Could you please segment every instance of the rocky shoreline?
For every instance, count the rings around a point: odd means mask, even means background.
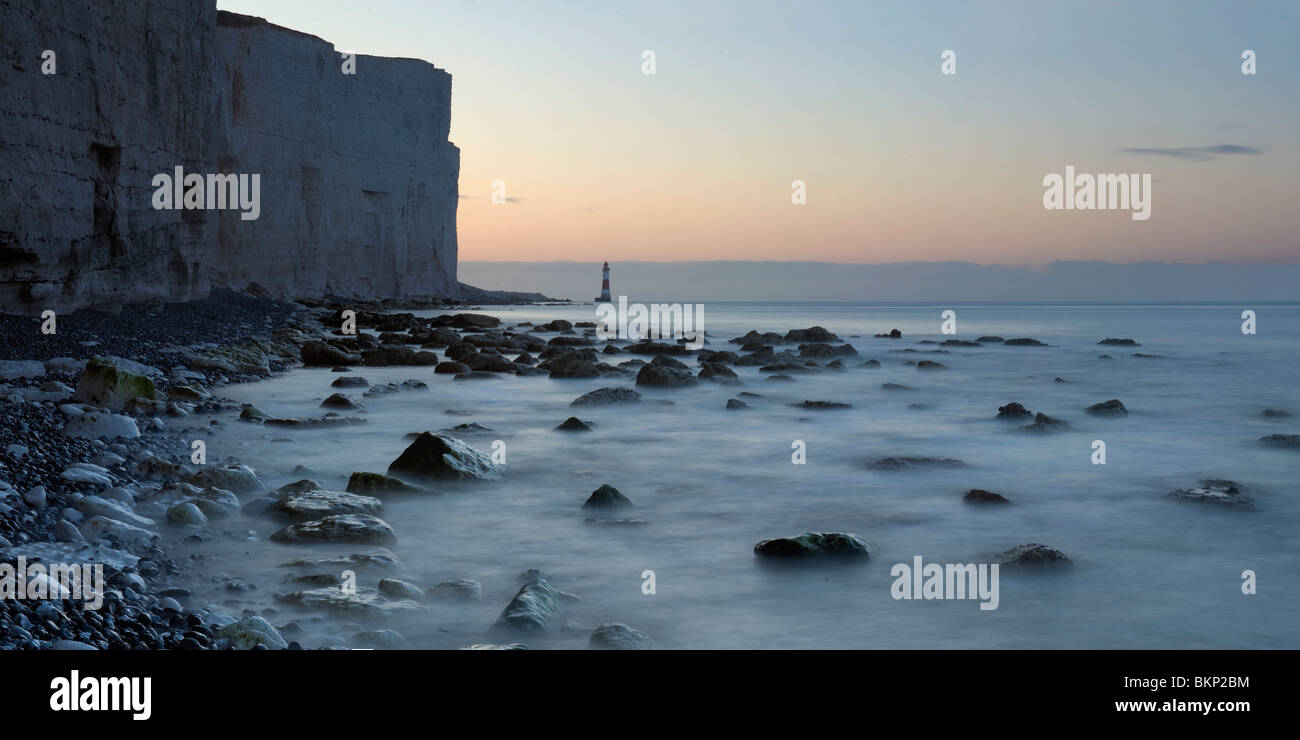
[[[284,604],[362,617],[419,611],[429,599],[480,599],[480,584],[465,578],[424,587],[389,577],[344,593],[334,573],[344,567],[382,573],[397,563],[390,547],[401,533],[381,518],[390,497],[435,495],[439,480],[496,480],[507,470],[448,431],[420,433],[386,471],[355,471],[344,491],[331,491],[309,477],[270,492],[254,471],[232,459],[196,461],[174,451],[191,448],[182,427],[197,414],[210,425],[226,423],[215,416],[239,417],[234,423],[289,426],[345,425],[365,420],[343,414],[367,396],[417,390],[428,382],[486,380],[505,375],[600,379],[658,389],[686,388],[701,383],[737,384],[736,367],[756,366],[766,381],[792,381],[798,375],[878,369],[880,359],[861,360],[858,349],[821,327],[749,334],[729,340],[727,348],[688,349],[683,341],[599,340],[593,323],[560,320],[506,327],[495,317],[463,311],[418,318],[409,309],[455,309],[448,303],[347,305],[321,300],[294,304],[221,292],[206,301],[165,307],[129,307],[118,317],[85,312],[60,319],[56,335],[41,335],[36,319],[2,316],[5,340],[0,352],[0,402],[6,422],[0,430],[0,562],[97,562],[106,568],[103,610],[87,611],[72,599],[0,600],[0,649],[296,649],[295,631],[270,624],[274,614],[229,614],[215,605],[187,604],[188,590],[170,586],[183,571],[202,568],[167,550],[159,529],[184,538],[257,536],[220,530],[220,520],[239,510],[279,518],[283,526],[269,537],[278,543],[341,542],[363,548],[342,559],[296,561],[295,590],[278,596]],[[319,417],[284,419],[220,398],[221,385],[270,377],[301,365],[329,367],[339,373]],[[475,648],[520,648],[514,637],[561,628],[566,595],[546,574],[528,570],[495,627],[507,639]],[[875,548],[853,532],[807,532],[760,541],[753,554],[764,561],[867,560]],[[1217,479],[1168,493],[1169,498],[1252,511],[1258,497],[1243,484]],[[975,349],[990,344],[1030,348],[1046,346],[1031,338],[981,337],[977,340],[921,341],[939,348],[881,349],[919,372],[943,371],[940,361],[901,359],[910,353],[949,354],[943,346]],[[1044,434],[1071,433],[1071,423],[1010,401],[989,414],[1020,431]],[[594,524],[638,524],[621,516],[634,502],[604,484],[583,504]],[[1073,561],[1053,546],[1025,542],[996,556],[1006,566],[1060,567]],[[651,637],[628,625],[607,622],[590,634],[590,647],[620,649],[653,647]],[[901,455],[863,462],[865,469],[896,474],[919,468],[963,468],[962,460]],[[426,379],[373,386],[361,374],[366,367],[423,366]],[[571,406],[639,403],[640,393],[624,384],[583,393]],[[1118,398],[1079,405],[1079,412],[1103,419],[1125,417],[1130,411]],[[354,642],[380,647],[404,647],[403,635],[381,628],[357,634]],[[1000,493],[970,488],[961,499],[970,505],[1015,504]],[[834,399],[808,399],[794,406],[818,414],[852,407]],[[725,403],[736,413],[764,400],[763,394],[743,390]],[[1263,446],[1294,448],[1293,434],[1259,439]],[[892,348],[903,337],[897,329],[867,339]],[[555,428],[568,433],[591,430],[573,415]],[[1131,339],[1105,338],[1100,346],[1140,346]],[[347,309],[355,312],[357,333],[346,331]],[[1286,419],[1288,412],[1267,408],[1262,416]]]

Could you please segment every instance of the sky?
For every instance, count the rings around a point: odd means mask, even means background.
[[[1300,120],[1300,2],[1029,2],[789,1],[455,0],[218,0],[218,6],[319,36],[344,51],[425,59],[453,75],[451,140],[462,149],[458,234],[461,261],[555,261],[786,260],[864,263],[956,260],[985,265],[1042,266],[1056,260],[1265,263],[1300,262],[1297,131]],[[1128,211],[1046,210],[1043,179],[1069,165],[1081,173],[1150,173],[1151,218],[1134,221]],[[1242,75],[1242,51],[1256,52],[1256,75]],[[955,51],[956,75],[941,74],[942,51]],[[790,202],[795,179],[806,185],[806,204]],[[492,203],[493,182],[503,181],[508,203]],[[646,50],[654,51],[654,75],[642,73]]]

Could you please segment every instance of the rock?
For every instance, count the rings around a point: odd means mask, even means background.
[[[378,498],[350,493],[317,489],[289,494],[280,500],[272,507],[274,511],[297,520],[308,520],[317,519],[331,515],[362,514],[377,516],[383,512],[383,504]]]
[[[754,546],[754,553],[759,556],[781,558],[838,557],[851,557],[868,558],[872,549],[869,543],[856,535],[849,533],[825,533],[809,532],[797,536],[762,540]]]
[[[361,359],[355,355],[346,353],[320,341],[308,341],[301,347],[300,354],[303,364],[307,366],[320,366],[353,365],[360,364]]]
[[[1289,411],[1273,409],[1265,409],[1261,412],[1261,416],[1272,418],[1289,418],[1293,415]]]
[[[617,403],[638,402],[642,399],[640,394],[633,389],[620,387],[604,387],[584,394],[573,401],[569,406],[600,405],[605,405]]]
[[[99,648],[84,642],[65,639],[56,639],[51,644],[51,649],[55,650],[90,651],[97,651]]]
[[[113,485],[113,478],[106,469],[100,466],[87,463],[77,463],[63,470],[59,477],[72,482],[109,486]]]
[[[1029,543],[1017,546],[998,555],[998,562],[1004,566],[1013,566],[1071,565],[1073,561],[1057,548],[1037,543]]]
[[[426,589],[426,595],[432,598],[444,599],[475,600],[482,599],[482,586],[476,581],[464,578],[442,582]]]
[[[437,492],[408,484],[398,479],[376,473],[364,472],[353,472],[350,477],[346,489],[350,493],[376,497],[381,499],[391,494],[436,494]]]
[[[395,554],[386,548],[378,548],[374,551],[369,553],[354,553],[348,556],[322,559],[298,559],[282,564],[286,567],[297,568],[304,568],[316,571],[323,571],[337,576],[338,571],[347,569],[392,570],[400,568],[402,564]]]
[[[366,378],[359,376],[342,376],[334,380],[331,384],[332,387],[369,387],[370,384]]]
[[[154,400],[159,397],[152,380],[145,375],[129,371],[123,367],[124,363],[103,357],[94,357],[87,364],[74,395],[76,401],[106,408],[121,412],[127,403],[139,398]]]
[[[953,339],[941,341],[939,346],[980,347],[981,345],[978,341],[972,341]]]
[[[257,422],[264,422],[270,419],[271,417],[251,404],[244,404],[239,418],[244,421]]]
[[[81,527],[82,534],[87,540],[92,541],[104,537],[116,540],[133,552],[143,551],[151,547],[159,537],[154,533],[142,528],[103,516],[93,516],[85,521]]]
[[[872,368],[877,368],[881,367],[881,363],[877,360],[871,359],[864,362],[859,366],[863,367]]]
[[[1035,423],[1018,428],[1022,431],[1033,433],[1046,433],[1062,431],[1068,429],[1070,425],[1065,421],[1051,417],[1039,411],[1035,416]]]
[[[1127,410],[1120,400],[1116,399],[1112,399],[1107,401],[1094,404],[1084,410],[1091,415],[1104,416],[1122,416],[1127,415]]]
[[[734,399],[728,399],[726,403],[725,408],[730,409],[739,409],[748,408],[748,404],[747,404],[742,401],[732,398]]]
[[[242,617],[236,622],[217,627],[212,631],[217,637],[229,640],[232,648],[247,650],[260,645],[270,649],[283,649],[288,647],[288,643],[277,629],[264,618],[256,615]]]
[[[6,448],[6,455],[10,457],[13,460],[19,460],[27,454],[30,449],[26,446],[14,443],[16,444],[9,444]]]
[[[1032,417],[1032,413],[1020,404],[1016,402],[1012,402],[998,408],[998,418],[1013,419],[1019,419],[1028,417]]]
[[[551,378],[594,378],[600,376],[600,368],[595,359],[595,352],[589,350],[590,354],[580,351],[570,352],[560,356],[546,363]]]
[[[408,645],[406,638],[399,632],[389,629],[382,629],[359,632],[353,635],[352,640],[355,645],[387,650],[405,649]]]
[[[473,644],[467,647],[460,649],[467,650],[528,650],[527,646],[524,643],[517,643],[499,644]]]
[[[1258,442],[1264,446],[1285,449],[1300,449],[1300,435],[1292,434],[1272,434],[1259,438]]]
[[[609,508],[632,507],[632,502],[612,486],[606,484],[593,491],[582,508]]]
[[[739,382],[738,376],[735,372],[725,365],[719,362],[708,361],[702,364],[697,377],[700,379],[726,383],[735,383]]]
[[[1146,358],[1150,359],[1163,358],[1163,355],[1152,354],[1138,353],[1134,353],[1129,356],[1136,358]]]
[[[806,400],[801,403],[790,404],[799,408],[824,410],[831,409],[847,409],[852,408],[852,404],[846,403],[821,400]]]
[[[373,588],[359,587],[355,593],[345,593],[336,586],[332,586],[275,595],[277,601],[305,608],[323,611],[346,617],[356,617],[375,619],[422,612],[425,608],[413,600],[401,599],[389,599],[382,596]]]
[[[434,369],[434,374],[459,374],[467,372],[470,370],[469,366],[463,363],[454,361],[444,361],[437,364]]]
[[[556,427],[555,430],[562,431],[591,431],[591,427],[576,417],[570,417]]]
[[[637,385],[668,388],[676,388],[694,385],[698,382],[697,378],[687,369],[683,367],[676,367],[657,361],[671,359],[664,355],[658,355],[653,362],[642,367],[636,377]]]
[[[784,341],[788,343],[823,343],[836,342],[840,341],[839,337],[825,329],[819,326],[814,326],[807,329],[797,330],[791,330],[784,336]]]
[[[1001,343],[1005,341],[1003,337],[992,335],[987,335],[976,338],[976,342],[983,344],[986,343]]]
[[[0,361],[0,380],[15,380],[21,378],[34,378],[43,377],[47,371],[44,363],[32,360],[20,360],[18,361]]]
[[[652,649],[654,645],[653,640],[645,633],[622,623],[608,623],[598,626],[589,639],[589,646],[593,649],[628,650],[639,650]]]
[[[949,468],[964,467],[965,463],[961,460],[949,458],[921,457],[904,457],[891,457],[881,458],[868,463],[866,467],[872,470],[886,471],[903,470],[925,467],[932,467]]]
[[[905,385],[892,383],[885,383],[881,385],[882,390],[895,391],[905,391],[912,390],[910,387]]]
[[[170,507],[167,511],[167,517],[170,522],[181,525],[207,526],[208,520],[206,516],[194,502],[181,502]]]
[[[204,467],[184,481],[200,488],[211,487],[229,491],[239,494],[265,490],[266,486],[248,466],[241,465],[217,466],[209,465]]]
[[[417,478],[468,480],[489,480],[497,477],[504,466],[495,465],[489,456],[454,438],[424,432],[390,465],[387,471],[389,475],[402,474]]]
[[[925,370],[946,369],[946,366],[934,361],[925,360],[921,360],[917,362],[916,366],[918,370]]]
[[[54,540],[58,542],[75,543],[81,543],[86,541],[77,527],[65,519],[60,519],[51,530]]]
[[[1029,338],[1014,338],[1004,340],[1003,344],[1006,346],[1048,346],[1043,343],[1035,339]]]
[[[77,510],[86,517],[101,515],[139,527],[148,528],[155,526],[155,522],[150,519],[136,514],[128,507],[116,501],[111,501],[95,495],[85,495],[77,505]]]
[[[476,370],[473,370],[456,374],[453,379],[458,381],[469,380],[488,380],[499,379],[500,376],[492,372]]]
[[[1132,346],[1142,346],[1133,339],[1125,338],[1105,338],[1096,344],[1103,345]]]
[[[1194,488],[1178,489],[1169,493],[1168,497],[1181,500],[1206,502],[1244,511],[1253,511],[1257,508],[1253,497],[1246,487],[1231,480],[1219,479],[1202,479],[1199,486]]]
[[[316,542],[371,544],[391,545],[396,543],[396,535],[391,526],[378,517],[362,514],[329,515],[318,520],[293,524],[272,534],[269,539],[276,542],[287,543]]]
[[[884,333],[873,335],[877,338],[885,338],[898,339],[903,337],[901,331],[896,328],[887,333]]]
[[[403,599],[420,600],[425,596],[424,591],[414,584],[396,579],[386,578],[380,580],[378,584],[378,590],[380,594],[393,599]]]
[[[968,489],[963,496],[963,501],[970,503],[992,503],[997,504],[1010,503],[1008,499],[1001,495],[996,493],[981,489]]]
[[[92,411],[68,419],[64,427],[64,434],[69,437],[107,439],[125,438],[129,439],[138,438],[140,433],[135,421],[130,416]]]
[[[361,405],[355,401],[348,395],[341,393],[336,393],[320,403],[321,408],[334,409],[341,409],[352,410],[361,408]]]
[[[25,492],[22,497],[25,503],[35,509],[44,509],[47,505],[46,487],[38,485]]]
[[[544,577],[538,577],[524,584],[503,610],[496,623],[495,627],[526,631],[547,631],[554,627],[560,612],[558,591],[552,587]]]

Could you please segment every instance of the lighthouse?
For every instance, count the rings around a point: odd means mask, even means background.
[[[594,299],[595,302],[611,302],[610,283],[609,275],[610,271],[609,263],[605,262],[602,269],[602,286],[600,296]]]

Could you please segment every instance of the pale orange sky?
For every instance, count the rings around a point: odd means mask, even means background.
[[[458,227],[460,260],[809,260],[870,263],[909,260],[962,260],[984,264],[1041,265],[1054,260],[1300,262],[1294,121],[1300,120],[1300,58],[1290,30],[1300,25],[1294,3],[1002,3],[812,2],[613,3],[581,0],[559,3],[406,0],[365,4],[283,0],[265,8],[253,0],[220,0],[219,7],[262,16],[361,53],[424,58],[453,74],[452,139],[462,150]],[[1055,212],[1042,209],[1043,177],[1068,165],[1082,172],[1152,173],[1154,181],[1150,221],[1132,221],[1127,212]],[[1260,54],[1258,75],[1241,75],[1239,53],[1248,47]],[[957,75],[940,75],[941,50],[957,51]],[[495,206],[489,198],[494,180],[503,180],[512,203]],[[790,204],[791,180],[807,182],[808,205]],[[1197,155],[1201,147],[1240,146],[1248,153]],[[641,74],[644,49],[656,52],[656,75]]]

